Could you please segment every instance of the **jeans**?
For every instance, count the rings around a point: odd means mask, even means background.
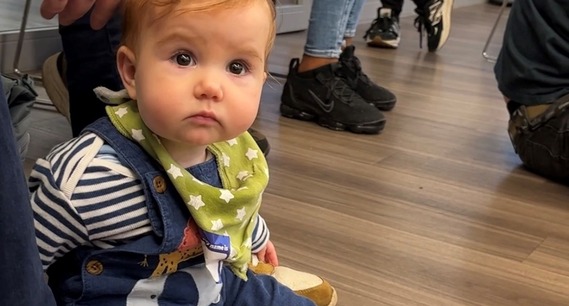
[[[29,306],[43,306],[56,305],[53,296],[44,279],[35,237],[33,221],[33,214],[31,209],[28,191],[20,157],[16,146],[6,99],[4,95],[0,93],[0,151],[2,155],[0,162],[0,282],[0,305]],[[4,92],[0,81],[0,92]]]
[[[508,126],[508,130],[514,149],[524,164],[527,169],[545,177],[566,183],[569,182],[569,132],[569,95],[565,95],[551,104],[546,104],[527,106],[511,101],[507,104],[510,112],[510,118]]]
[[[355,36],[356,28],[365,0],[314,0],[312,6],[310,17],[306,43],[304,49],[304,53],[310,56],[325,58],[338,58],[341,53],[341,46],[344,38],[351,38]]]
[[[106,115],[105,110],[105,104],[98,99],[92,90],[96,87],[103,86],[113,90],[119,90],[123,88],[121,80],[116,67],[116,51],[120,43],[121,33],[121,15],[117,13],[102,30],[93,30],[90,26],[90,14],[87,14],[70,26],[61,26],[59,31],[62,39],[64,53],[68,64],[66,77],[69,96],[71,124],[73,136],[77,136],[87,125]]]
[[[290,289],[279,283],[274,277],[266,275],[255,275],[248,271],[248,281],[244,281],[236,276],[228,269],[223,269],[224,285],[222,289],[222,300],[218,303],[213,305],[223,305],[244,306],[255,305],[278,306],[282,305],[291,306],[316,306],[313,302],[304,297],[298,296]]]

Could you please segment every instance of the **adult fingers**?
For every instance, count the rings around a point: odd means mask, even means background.
[[[66,0],[43,0],[40,7],[40,13],[43,18],[47,19],[51,19],[56,15],[63,11],[66,6],[68,1]]]
[[[96,30],[100,29],[105,26],[105,25],[112,17],[115,13],[121,3],[121,0],[97,0],[94,8],[91,14],[91,18],[90,22],[92,28]]]

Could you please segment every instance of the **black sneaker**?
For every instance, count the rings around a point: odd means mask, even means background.
[[[429,52],[434,52],[440,49],[446,42],[450,33],[451,23],[451,17],[453,2],[453,0],[430,0],[421,8],[417,7],[415,11],[419,16],[415,19],[415,26],[420,34],[420,47],[422,47],[422,38],[423,28],[427,32],[428,48]]]
[[[369,29],[365,33],[364,37],[368,46],[394,49],[397,48],[400,40],[400,29],[398,17],[393,16],[392,9],[388,8],[382,8],[378,8],[377,18],[372,23]]]
[[[261,133],[257,130],[249,127],[248,131],[265,156],[269,156],[268,155],[270,151],[270,145],[265,135]]]
[[[383,130],[385,123],[385,118],[379,110],[367,102],[348,85],[343,77],[336,75],[341,68],[339,63],[333,63],[310,71],[298,73],[299,58],[295,58],[290,61],[288,77],[282,93],[280,111],[283,116],[300,120],[315,121],[320,125],[335,130],[347,130],[355,133],[376,134]]]
[[[359,59],[354,54],[356,48],[352,45],[345,48],[341,54],[339,60],[341,68],[338,72],[339,75],[344,76],[347,82],[355,92],[356,92],[365,100],[373,105],[380,110],[385,111],[389,111],[395,106],[396,100],[396,96],[387,89],[376,84],[368,78],[366,74],[363,73]]]

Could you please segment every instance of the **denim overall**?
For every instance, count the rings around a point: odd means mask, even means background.
[[[121,162],[137,174],[144,188],[148,213],[153,233],[110,249],[99,250],[89,246],[83,246],[75,249],[57,261],[48,268],[49,282],[59,305],[103,305],[108,306],[141,305],[147,306],[154,305],[166,306],[181,305],[195,306],[218,305],[314,305],[311,301],[301,298],[269,276],[258,276],[248,272],[248,281],[243,281],[232,273],[228,267],[223,267],[221,277],[223,284],[216,284],[205,267],[203,254],[200,249],[188,251],[184,254],[178,250],[184,241],[184,234],[191,219],[189,212],[162,167],[136,144],[122,136],[107,118],[102,118],[86,128],[86,131],[92,132],[104,139],[106,143],[115,149]]]

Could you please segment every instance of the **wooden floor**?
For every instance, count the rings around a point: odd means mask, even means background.
[[[382,135],[370,136],[330,131],[314,124],[280,117],[278,109],[283,80],[268,82],[263,98],[262,108],[255,126],[269,137],[272,149],[268,159],[271,167],[271,182],[266,194],[262,213],[268,222],[283,264],[322,275],[338,289],[340,306],[402,305],[569,305],[569,188],[533,175],[522,168],[505,131],[507,114],[494,80],[491,64],[482,59],[481,51],[499,8],[488,4],[454,10],[451,36],[446,46],[436,54],[429,54],[418,47],[418,35],[412,26],[412,18],[402,19],[403,37],[399,50],[368,49],[360,38],[367,25],[358,29],[357,52],[369,77],[396,92],[399,101],[395,109],[387,114],[387,125]],[[30,159],[44,154],[52,145],[69,137],[69,129],[64,119],[50,112],[34,110],[35,122]],[[286,72],[290,58],[301,55],[305,32],[279,36],[271,60],[271,71],[278,73]]]

